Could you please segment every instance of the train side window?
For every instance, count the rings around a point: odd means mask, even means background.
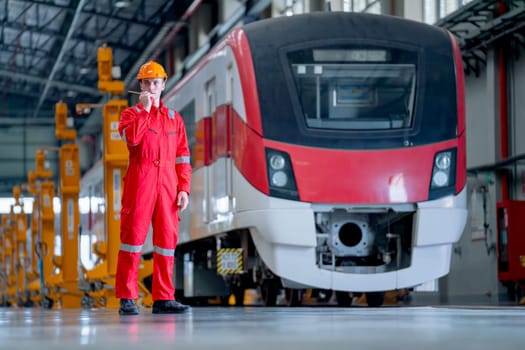
[[[193,151],[196,140],[195,135],[196,128],[195,121],[195,100],[192,100],[182,108],[179,111],[179,112],[183,119],[185,124],[188,141],[189,149]],[[192,167],[194,164],[194,155],[192,151],[191,157],[191,161]]]

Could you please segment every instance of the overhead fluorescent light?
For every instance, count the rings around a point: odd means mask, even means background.
[[[128,0],[118,0],[114,2],[114,7],[117,8],[121,9],[122,8],[126,8],[130,6],[130,1]]]

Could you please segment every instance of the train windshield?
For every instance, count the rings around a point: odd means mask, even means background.
[[[298,98],[307,128],[316,129],[349,130],[387,130],[408,128],[412,127],[416,84],[416,63],[400,63],[392,62],[390,51],[366,49],[308,49],[294,52],[288,55],[288,60],[294,80]]]
[[[305,33],[290,32],[286,35],[276,34],[267,46],[268,40],[262,33],[250,32],[251,48],[256,79],[263,134],[266,139],[308,146],[341,149],[385,149],[429,144],[457,138],[458,113],[456,75],[452,47],[447,34],[442,41],[433,39],[427,43],[423,38],[417,42],[380,39],[346,38],[356,33],[349,31],[344,38],[338,37],[304,41]],[[312,29],[311,35],[318,33]]]

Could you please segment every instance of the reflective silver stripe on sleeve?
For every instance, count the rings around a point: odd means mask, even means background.
[[[126,144],[127,142],[125,129],[123,129],[122,132],[122,139]]]
[[[139,253],[142,251],[143,245],[133,245],[125,244],[121,243],[120,248],[121,251],[124,251],[132,253]]]
[[[165,256],[170,257],[174,256],[175,253],[175,249],[171,249],[161,248],[157,246],[154,246],[154,252],[161,255]]]
[[[175,111],[171,109],[168,109],[168,116],[170,119],[174,119],[175,117]]]
[[[181,157],[177,157],[175,161],[176,164],[179,164],[190,163],[190,157],[188,156],[185,156]]]
[[[134,106],[135,109],[137,113],[140,112],[141,112],[141,110],[138,106]]]

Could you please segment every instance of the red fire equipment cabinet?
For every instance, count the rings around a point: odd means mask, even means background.
[[[497,240],[498,264],[498,279],[503,282],[512,282],[518,285],[525,291],[525,201],[509,200],[505,200],[497,203],[497,231],[498,235]]]

